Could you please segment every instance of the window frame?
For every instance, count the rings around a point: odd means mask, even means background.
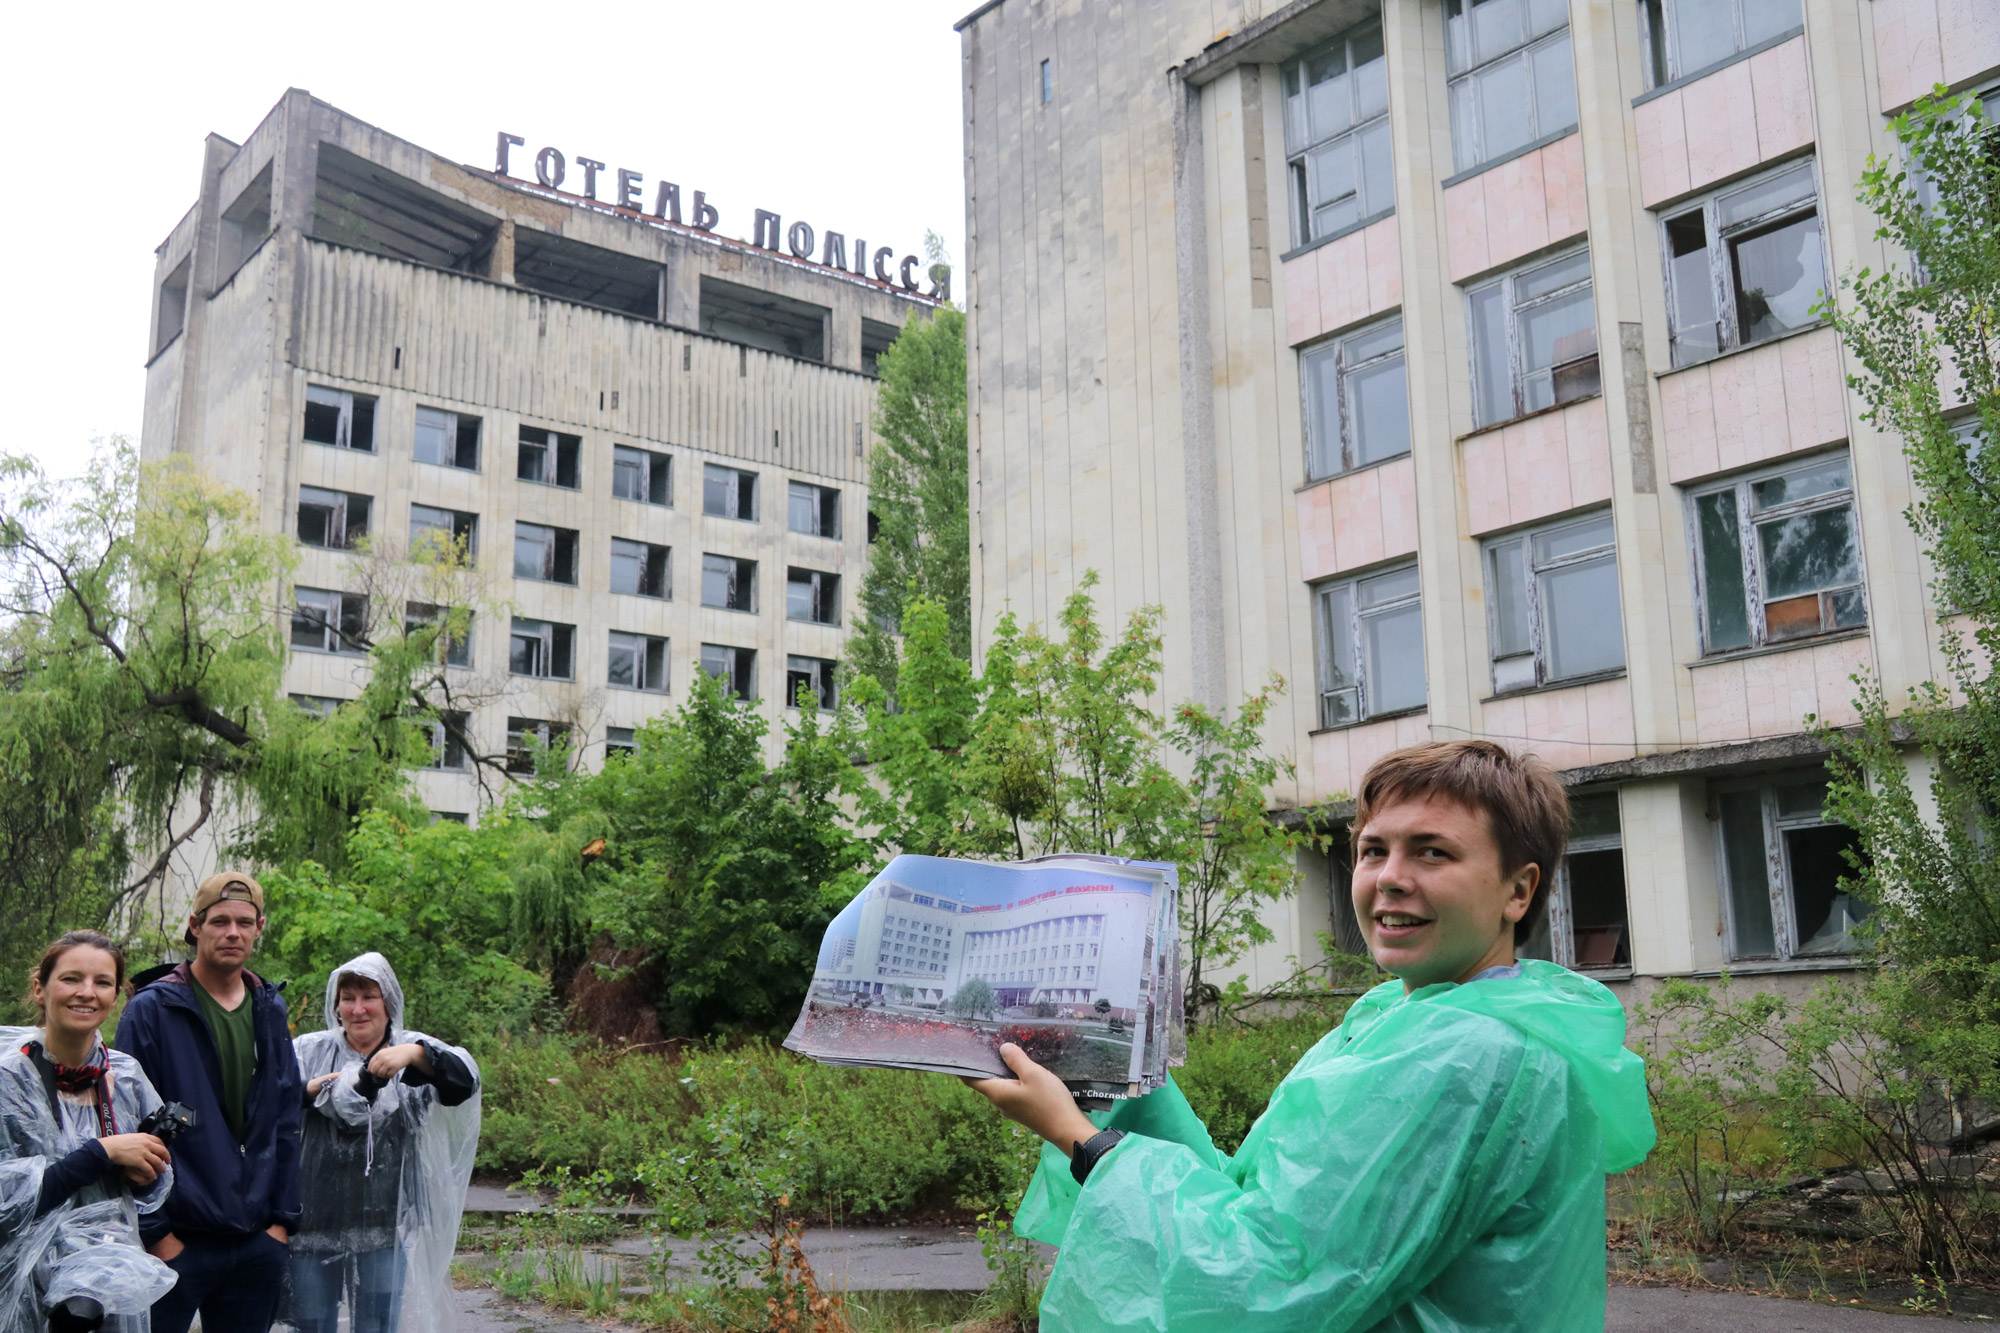
[[[458,609],[424,602],[406,601],[404,624],[405,637],[419,629],[437,623],[442,617],[447,624],[437,637],[438,659],[443,666],[470,668],[473,664],[473,622],[476,612],[466,610],[465,630],[462,635],[449,634],[449,619]]]
[[[699,646],[698,669],[710,676],[724,681],[724,687],[731,697],[747,702],[753,702],[757,699],[756,684],[756,649],[704,642]],[[729,654],[727,669],[723,671],[712,670],[709,661],[710,652]]]
[[[1410,455],[1411,449],[1407,365],[1407,343],[1402,334],[1402,316],[1398,313],[1299,350],[1302,408],[1305,422],[1306,478],[1309,483],[1336,477]],[[1362,459],[1365,442],[1360,439],[1351,386],[1357,377],[1386,368],[1393,361],[1402,367],[1404,426],[1403,447],[1396,452]],[[1324,467],[1327,451],[1322,446],[1321,362],[1332,361],[1336,457],[1332,469]],[[1376,351],[1350,364],[1347,354],[1358,345],[1388,333],[1393,325],[1397,338],[1393,349]]]
[[[799,654],[786,654],[786,690],[785,707],[798,710],[797,685],[802,682],[812,691],[817,701],[817,711],[832,712],[837,706],[837,661]],[[799,667],[801,663],[812,664],[807,667]]]
[[[295,514],[295,533],[300,544],[326,550],[351,551],[370,534],[373,497],[329,488],[301,484]],[[327,541],[312,541],[305,534],[305,518],[308,507],[326,511],[323,530],[329,536]],[[336,539],[333,535],[336,528],[339,534]]]
[[[1549,575],[1608,563],[1616,574],[1618,548],[1612,510],[1607,507],[1485,539],[1481,554],[1487,612],[1488,640],[1493,692],[1497,696],[1603,678],[1625,670],[1622,603],[1617,606],[1621,659],[1618,665],[1556,675],[1546,584]],[[1520,550],[1524,646],[1515,647],[1503,627],[1502,562],[1510,547]],[[1535,539],[1600,523],[1612,524],[1605,540],[1598,545],[1538,560]],[[1502,663],[1528,662],[1527,680],[1503,672]]]
[[[522,424],[518,429],[516,479],[527,483],[571,490],[581,490],[581,437],[550,429]],[[532,455],[540,461],[531,474],[529,467],[531,450],[540,451]],[[564,481],[565,471],[569,479]]]
[[[1462,289],[1467,313],[1468,349],[1472,375],[1475,430],[1484,430],[1598,395],[1602,390],[1601,341],[1597,332],[1594,293],[1594,266],[1589,262],[1590,250],[1586,243],[1531,261]],[[1591,352],[1560,361],[1552,359],[1546,370],[1526,370],[1523,314],[1587,292],[1591,315]],[[1512,398],[1512,415],[1488,420],[1481,417],[1482,374],[1481,334],[1475,314],[1478,297],[1497,288],[1501,293],[1508,375]],[[1516,294],[1519,284],[1544,270],[1580,257],[1586,257],[1585,276],[1523,299]],[[1529,380],[1547,374],[1550,402],[1540,406],[1530,406]],[[1568,397],[1557,395],[1558,371],[1575,377]],[[1588,388],[1580,388],[1586,363],[1591,366]]]
[[[638,746],[636,738],[636,728],[630,727],[607,726],[604,744],[605,757],[608,762],[613,756],[637,756]]]
[[[672,456],[632,445],[613,444],[612,498],[661,507],[673,508]],[[638,469],[638,494],[629,494],[620,489],[624,470],[634,466]]]
[[[1816,156],[1794,159],[1656,213],[1666,297],[1670,362],[1675,369],[1695,365],[1729,353],[1773,341],[1824,324],[1819,320],[1752,337],[1744,335],[1735,246],[1777,231],[1810,215],[1818,222],[1822,293],[1827,289],[1827,242]],[[1675,264],[1673,225],[1698,215],[1704,234],[1706,296],[1714,317],[1710,325],[1716,336],[1714,345],[1690,344],[1679,316],[1682,288]],[[1804,166],[1812,191],[1724,227],[1719,218],[1722,202],[1752,191]]]
[[[1362,22],[1283,64],[1280,76],[1292,247],[1302,247],[1391,216],[1395,210],[1395,192],[1387,92],[1386,50],[1358,68],[1354,58],[1356,42],[1374,36],[1381,45],[1385,34],[1379,18]],[[1305,82],[1312,62],[1339,47],[1342,51],[1343,71],[1334,77],[1349,79],[1349,120],[1345,127],[1315,138],[1311,126],[1311,90],[1319,85]],[[1319,207],[1334,205],[1350,197],[1356,199],[1354,216],[1319,230],[1315,224],[1314,190],[1319,155],[1343,143],[1349,145],[1354,188]],[[1367,172],[1364,135],[1381,134],[1385,164],[1389,167],[1385,200],[1375,200]],[[1361,81],[1355,78],[1357,69],[1380,63],[1384,88],[1382,108],[1362,119]]]
[[[432,718],[427,724],[434,758],[427,768],[434,771],[465,771],[470,765],[470,752],[463,738],[470,726],[470,713],[457,710],[446,710],[443,716]],[[455,753],[457,762],[451,762]]]
[[[1869,631],[1872,623],[1867,584],[1867,568],[1851,456],[1845,449],[1784,460],[1709,483],[1685,488],[1686,522],[1695,579],[1696,609],[1703,658],[1806,644],[1837,634]],[[1861,598],[1861,620],[1844,626],[1823,600],[1821,630],[1772,637],[1767,622],[1762,546],[1757,534],[1758,525],[1844,507],[1848,511],[1855,552],[1856,582],[1813,593],[1824,600],[1853,589]],[[1748,642],[1715,646],[1713,614],[1714,594],[1702,532],[1701,503],[1706,497],[1732,493]],[[1847,465],[1847,484],[1845,489],[1781,503],[1762,511],[1754,510],[1754,485],[1794,473],[1806,472],[1837,460]],[[1836,623],[1825,623],[1830,614]]]
[[[1798,906],[1789,846],[1784,835],[1790,831],[1814,828],[1843,827],[1820,811],[1815,817],[1782,811],[1777,792],[1813,780],[1824,786],[1823,770],[1804,769],[1760,774],[1754,777],[1713,783],[1710,795],[1718,811],[1723,797],[1751,791],[1759,792],[1763,859],[1767,891],[1766,903],[1771,913],[1773,948],[1771,953],[1745,953],[1740,943],[1735,886],[1731,877],[1727,819],[1718,814],[1714,821],[1714,844],[1723,916],[1725,956],[1731,964],[1752,963],[1779,965],[1822,962],[1837,965],[1860,954],[1859,950],[1801,953],[1803,942],[1796,938]]]
[[[566,740],[573,730],[570,724],[552,720],[510,716],[507,720],[506,748],[504,754],[504,769],[508,774],[533,776],[535,765],[526,745],[531,733],[543,752],[552,749],[558,740]]]
[[[365,594],[295,585],[287,642],[290,650],[346,656],[365,656],[369,650],[367,635],[369,597]],[[318,646],[299,642],[299,635],[302,625],[309,627],[316,623],[321,640]],[[309,606],[315,607],[315,614],[307,615]]]
[[[607,688],[654,694],[670,693],[670,640],[663,636],[614,629],[608,632]],[[633,654],[632,683],[622,683],[615,678],[620,653]]]
[[[570,681],[576,680],[576,629],[574,625],[515,615],[511,619],[509,639],[508,674],[524,679]],[[520,671],[516,669],[515,643],[532,640],[536,642],[539,662],[545,663],[548,669],[540,671]],[[560,655],[567,652],[567,669],[559,674],[555,668]]]
[[[476,561],[478,546],[478,514],[467,511],[461,511],[413,501],[410,506],[409,525],[410,529],[409,542],[410,553],[415,556],[421,535],[434,532],[448,533],[453,550],[461,537],[464,541],[465,560],[468,566]],[[427,522],[420,523],[419,511],[447,516],[448,526]]]
[[[1622,856],[1625,846],[1622,830],[1622,804],[1617,790],[1572,795],[1572,808],[1592,800],[1609,800],[1617,828],[1613,832],[1578,833],[1573,826],[1561,862],[1545,887],[1549,897],[1540,928],[1523,947],[1521,956],[1538,956],[1585,975],[1624,977],[1635,971],[1631,960],[1632,940],[1629,876],[1625,876],[1623,937],[1621,943],[1627,960],[1604,963],[1584,964],[1577,961],[1572,855],[1618,851]],[[1542,953],[1529,952],[1541,947]]]
[[[840,575],[836,572],[822,571],[799,566],[787,566],[787,619],[793,622],[837,627],[841,624],[840,607]],[[800,615],[796,613],[793,595],[793,589],[801,586],[808,587],[813,611],[824,610],[828,613],[824,619],[816,614]],[[802,574],[808,577],[804,580],[797,578]]]
[[[1422,588],[1420,575],[1415,591],[1391,596],[1382,602],[1362,609],[1358,604],[1361,585],[1419,571],[1415,561],[1404,561],[1388,567],[1347,575],[1311,585],[1314,603],[1318,730],[1343,729],[1383,718],[1415,713],[1428,707],[1427,669],[1423,701],[1380,711],[1371,708],[1364,631],[1366,621],[1384,618],[1413,607],[1418,609],[1419,655],[1424,653],[1421,613]],[[1350,683],[1331,684],[1329,670],[1341,670],[1336,655],[1337,636],[1345,637],[1353,675]],[[1329,714],[1329,696],[1352,692],[1352,716],[1342,719]],[[1336,604],[1345,593],[1344,625],[1335,625]]]
[[[704,608],[730,611],[741,614],[756,614],[758,610],[757,581],[758,560],[729,556],[712,552],[703,552],[701,604]],[[729,588],[746,590],[743,605],[734,605],[728,600],[717,602],[709,600],[709,581],[711,574],[723,575],[729,579]],[[727,562],[732,568],[726,571],[710,568],[711,562]]]
[[[421,464],[477,473],[481,470],[483,418],[446,409],[419,404],[415,409],[413,420],[413,458]],[[427,425],[449,442],[450,459],[444,458],[442,447],[437,457],[426,457]],[[441,419],[427,422],[427,417]]]
[[[575,587],[579,585],[579,558],[580,536],[579,531],[516,519],[515,524],[512,577],[562,586]],[[543,557],[539,562],[542,574],[524,573],[521,559],[522,541],[533,539],[524,529],[550,534],[548,541],[542,544]],[[564,566],[565,550],[568,557],[568,578],[560,577]]]
[[[305,410],[301,418],[301,442],[371,454],[375,452],[375,421],[379,406],[379,397],[310,383],[306,387]],[[315,406],[334,408],[336,413],[335,436],[333,440],[316,439],[306,432]],[[366,443],[355,443],[357,421],[365,427]]]
[[[1751,41],[1747,33],[1746,0],[1731,0],[1736,44],[1729,53],[1701,65],[1684,68],[1680,55],[1678,26],[1668,21],[1668,13],[1675,0],[1642,0],[1639,4],[1640,32],[1647,91],[1662,88],[1706,71],[1722,67],[1762,47],[1787,38],[1803,27],[1803,6],[1799,6],[1799,22]]]
[[[1562,4],[1563,22],[1535,31],[1531,16],[1538,0],[1485,0],[1489,3],[1519,5],[1527,21],[1523,23],[1524,39],[1511,47],[1482,58],[1464,49],[1469,45],[1470,13],[1479,5],[1461,0],[1446,0],[1444,7],[1447,66],[1447,106],[1453,146],[1453,169],[1456,176],[1468,175],[1576,129],[1580,122],[1575,59],[1567,3]],[[1519,145],[1488,151],[1484,122],[1461,114],[1461,88],[1476,87],[1476,81],[1513,60],[1525,66],[1532,134]],[[1572,117],[1563,125],[1543,125],[1540,107],[1542,92],[1534,75],[1537,53],[1560,42],[1569,48],[1569,91]],[[1453,27],[1458,19],[1469,20],[1464,27]],[[1461,9],[1457,16],[1451,12],[1455,5]]]
[[[705,462],[703,474],[703,514],[708,517],[715,517],[735,521],[756,523],[758,519],[760,496],[759,473],[725,464]],[[726,474],[732,476],[736,495],[736,512],[728,512],[710,507],[710,487],[717,474]],[[742,513],[746,482],[749,501],[747,514]]]
[[[613,536],[611,542],[610,591],[615,595],[632,595],[657,600],[672,600],[671,548],[666,545]],[[621,562],[636,558],[638,562],[638,573],[631,587],[619,587]]]
[[[797,479],[788,479],[787,508],[788,531],[798,534],[838,541],[841,535],[840,489]],[[811,505],[813,514],[812,526],[802,527],[797,525],[798,504],[801,499],[807,499]],[[830,525],[826,520],[830,508],[832,518]],[[802,496],[801,491],[811,491],[811,496]]]

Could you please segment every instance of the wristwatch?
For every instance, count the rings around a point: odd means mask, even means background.
[[[1098,1161],[1125,1137],[1125,1132],[1114,1129],[1108,1129],[1098,1133],[1087,1141],[1074,1143],[1070,1164],[1070,1172],[1079,1185],[1083,1184]]]

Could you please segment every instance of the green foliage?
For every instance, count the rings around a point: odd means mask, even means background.
[[[962,984],[946,1004],[947,1011],[963,1018],[993,1017],[997,1008],[997,998],[991,986],[981,978],[972,978]]]
[[[915,597],[933,600],[944,609],[950,650],[963,661],[971,658],[970,565],[965,319],[961,311],[945,308],[927,319],[913,318],[881,357],[875,426],[880,442],[870,457],[869,502],[878,523],[861,589],[859,610],[846,649],[850,674],[873,677],[888,697],[900,698],[893,627],[900,625],[906,602]]]
[[[1176,1081],[1220,1150],[1233,1153],[1264,1108],[1276,1086],[1313,1045],[1337,1026],[1345,1004],[1324,1011],[1314,1010],[1253,1025],[1207,1025],[1190,1032],[1186,1065],[1175,1073]]]

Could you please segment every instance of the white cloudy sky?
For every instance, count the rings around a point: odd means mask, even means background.
[[[706,191],[722,210],[721,232],[747,236],[755,206],[917,253],[927,228],[939,231],[955,259],[964,254],[958,39],[951,26],[975,0],[739,0],[735,3],[548,3],[283,5],[236,3],[25,5],[8,20],[9,74],[0,83],[0,116],[14,161],[0,213],[0,252],[6,256],[6,317],[0,320],[0,376],[8,408],[0,449],[35,454],[58,474],[79,469],[95,436],[139,432],[153,251],[195,199],[205,134],[242,141],[291,85],[367,121],[454,160],[490,167],[497,130],[607,163],[663,178]],[[531,158],[517,150],[515,173],[526,174]]]

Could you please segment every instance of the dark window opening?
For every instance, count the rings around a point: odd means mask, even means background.
[[[830,660],[793,655],[787,657],[787,674],[786,703],[788,707],[799,707],[809,703],[821,710],[831,711],[836,705],[835,680],[837,663]]]
[[[533,774],[536,769],[536,758],[539,753],[567,748],[570,727],[565,723],[509,716],[507,737],[506,770],[514,774]]]
[[[789,484],[788,503],[788,525],[791,532],[837,539],[840,535],[839,490],[795,480]]]
[[[755,651],[751,649],[704,643],[701,647],[701,669],[707,674],[721,680],[728,693],[739,699],[748,701],[755,699],[754,674]]]
[[[613,538],[611,542],[611,592],[663,599],[671,596],[668,547],[625,539]]]
[[[703,478],[703,510],[706,515],[748,521],[757,520],[757,473],[706,463]]]
[[[373,397],[319,386],[307,386],[304,416],[303,437],[306,442],[367,452],[374,450],[373,427],[377,399]]]
[[[414,454],[418,462],[472,471],[479,470],[480,419],[474,416],[421,406],[416,409]]]
[[[861,367],[864,373],[873,376],[879,376],[879,358],[894,342],[901,331],[894,325],[864,317],[861,322]]]
[[[668,639],[657,636],[611,631],[609,635],[609,659],[607,683],[614,688],[663,693],[668,690]]]
[[[573,489],[580,488],[579,462],[581,437],[522,425],[518,435],[517,478],[535,483]]]
[[[185,322],[189,284],[190,260],[184,259],[163,281],[159,290],[156,314],[155,352],[162,350],[182,332]]]
[[[839,574],[793,567],[788,570],[787,597],[788,619],[826,625],[837,625],[839,621]]]
[[[574,626],[516,616],[511,625],[509,668],[511,674],[535,678],[564,680],[573,679]]]
[[[367,632],[368,600],[365,595],[299,587],[294,589],[294,603],[289,640],[292,647],[309,651],[346,654],[364,654],[368,651]]]
[[[622,445],[613,445],[613,496],[617,498],[662,506],[671,505],[671,459],[669,455]]]
[[[875,544],[879,538],[880,526],[880,517],[874,510],[867,511],[866,522],[867,529],[866,539],[869,544]]]
[[[467,766],[468,754],[464,739],[470,722],[469,714],[461,711],[447,711],[429,723],[433,756],[431,768],[447,770],[462,770]]]
[[[755,612],[755,585],[756,561],[711,554],[705,554],[703,560],[702,583],[702,604],[708,607],[745,612]]]
[[[605,746],[607,760],[613,756],[632,756],[638,753],[635,728],[607,726]]]
[[[699,328],[706,334],[756,348],[816,361],[825,361],[826,323],[832,312],[826,307],[703,276],[700,282]]]
[[[435,647],[437,658],[447,666],[468,667],[472,665],[472,612],[466,611],[461,616],[449,608],[441,608],[435,604],[411,601],[406,603],[404,630],[406,638],[427,630],[443,621],[446,626],[438,635]]]
[[[515,526],[514,571],[515,577],[572,585],[578,583],[577,554],[579,535],[577,531],[517,521]]]
[[[438,559],[448,556],[456,563],[470,564],[477,554],[477,514],[412,503],[410,516],[409,551],[411,556]]]
[[[368,533],[372,502],[371,497],[302,485],[297,513],[297,531],[299,540],[304,544],[338,550],[353,549]]]
[[[256,250],[270,230],[272,168],[268,163],[221,215],[219,233],[218,273],[226,279]]]

